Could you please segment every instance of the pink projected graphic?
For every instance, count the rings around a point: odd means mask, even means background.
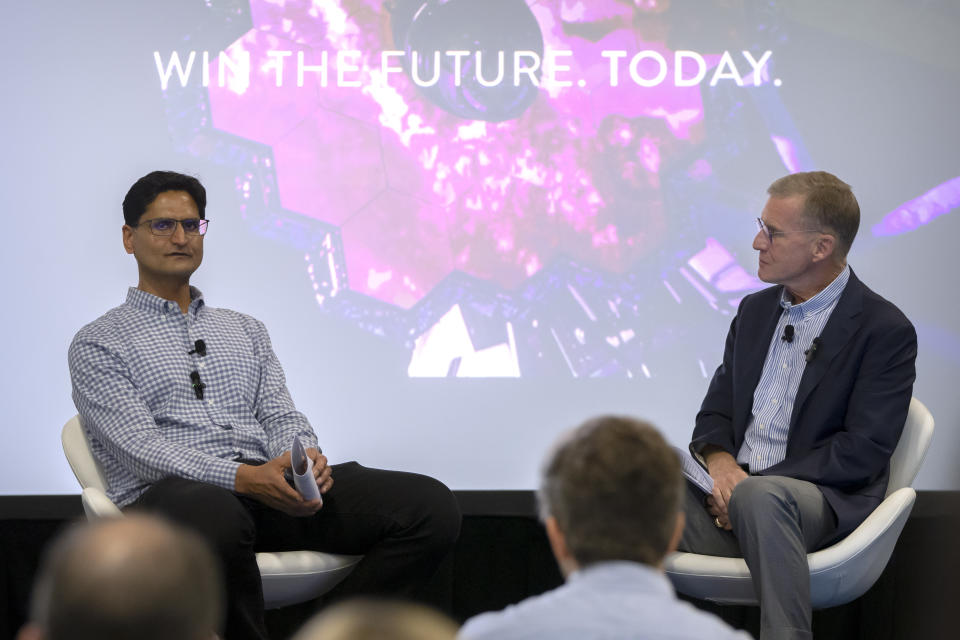
[[[380,52],[397,48],[383,25],[391,17],[381,3],[306,3],[251,1],[253,28],[226,49],[230,59],[271,60],[251,71],[249,84],[228,83],[208,89],[214,127],[273,147],[280,200],[285,208],[341,227],[350,288],[386,302],[409,309],[454,268],[511,289],[562,254],[594,267],[619,273],[658,247],[666,230],[658,170],[686,149],[685,141],[699,136],[703,109],[698,87],[609,87],[592,90],[575,86],[543,91],[522,117],[504,122],[467,121],[441,109],[417,93],[413,80],[380,86]],[[532,9],[548,46],[572,52],[571,61],[592,60],[592,66],[573,65],[572,75],[585,79],[606,76],[609,65],[600,52],[644,48],[673,56],[660,42],[644,42],[628,25],[632,10],[618,3],[537,3]],[[363,89],[321,86],[317,73],[306,74],[304,87],[294,81],[292,60],[303,54],[306,66],[317,66],[324,52],[331,61],[340,50],[360,50],[356,75]],[[561,17],[570,25],[590,25],[604,20],[604,35],[595,41],[564,35]],[[210,76],[218,74],[217,60],[210,62]],[[269,51],[285,53],[271,59]]]
[[[929,223],[935,218],[960,208],[960,176],[937,186],[920,196],[905,203],[885,216],[882,221],[873,226],[873,235],[880,236],[886,236],[897,235],[911,231]]]
[[[739,207],[716,188],[717,171],[740,158],[750,111],[761,112],[769,130],[761,143],[793,171],[811,162],[775,92],[782,82],[770,71],[771,49],[737,44],[740,16],[729,16],[733,46],[694,51],[670,43],[677,24],[696,25],[709,18],[681,15],[669,2],[474,0],[311,1],[251,0],[248,25],[220,52],[156,60],[172,120],[189,152],[236,168],[236,184],[245,201],[244,215],[260,233],[301,248],[316,301],[325,310],[403,344],[410,351],[409,376],[650,375],[698,306],[726,316],[744,293],[762,286],[724,245],[731,231],[700,231],[699,217]],[[646,306],[653,303],[677,306],[676,325],[650,324]],[[178,117],[199,94],[210,115],[188,124]],[[238,26],[248,14],[232,11],[227,22]],[[202,93],[188,91],[198,76]]]

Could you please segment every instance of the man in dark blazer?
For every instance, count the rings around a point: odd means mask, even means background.
[[[774,286],[743,298],[728,334],[722,363],[715,373],[698,414],[690,448],[702,460],[715,483],[711,496],[688,486],[685,510],[688,524],[679,549],[711,555],[743,556],[751,571],[761,608],[761,640],[811,638],[810,584],[806,554],[847,535],[882,501],[887,485],[890,458],[905,422],[915,377],[916,333],[908,319],[893,305],[866,287],[846,264],[846,256],[859,226],[859,207],[850,187],[829,173],[811,172],[788,175],[772,183],[753,246],[759,253],[758,277]]]

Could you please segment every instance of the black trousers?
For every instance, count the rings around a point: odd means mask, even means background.
[[[457,502],[448,488],[433,478],[416,474],[365,468],[354,461],[332,466],[334,486],[324,497],[324,507],[311,517],[292,517],[252,499],[212,485],[175,477],[168,477],[152,485],[130,508],[160,514],[202,535],[220,558],[227,591],[226,640],[268,638],[264,622],[262,585],[254,553],[261,551],[313,550],[349,554],[364,554],[364,558],[344,581],[329,593],[328,600],[363,595],[416,598],[418,588],[431,577],[458,537],[461,519]]]

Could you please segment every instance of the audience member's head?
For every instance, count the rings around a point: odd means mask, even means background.
[[[139,515],[74,526],[57,539],[45,556],[33,593],[30,622],[20,633],[20,639],[73,640],[210,640],[221,627],[223,594],[219,571],[211,552],[198,536],[159,519]]]
[[[773,182],[768,189],[768,194],[775,198],[804,197],[803,217],[809,227],[822,230],[836,238],[836,258],[842,262],[846,257],[858,231],[860,220],[860,210],[858,202],[849,185],[832,174],[822,171],[792,173]]]
[[[447,617],[429,608],[411,603],[373,600],[354,600],[335,605],[314,617],[294,636],[293,640],[453,640],[457,632],[457,625]]]
[[[539,498],[541,512],[554,554],[564,574],[595,563],[607,561],[630,561],[660,567],[665,556],[677,546],[684,522],[681,506],[682,478],[677,454],[651,424],[627,417],[604,416],[590,420],[562,438],[548,458],[543,470]]]

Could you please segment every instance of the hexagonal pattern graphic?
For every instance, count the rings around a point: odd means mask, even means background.
[[[340,2],[253,0],[250,7],[254,27],[229,49],[233,56],[249,51],[254,69],[249,86],[209,89],[214,127],[273,146],[279,200],[284,209],[340,227],[350,289],[402,308],[410,308],[455,269],[512,291],[556,260],[566,258],[607,271],[623,273],[658,249],[668,229],[660,183],[660,169],[688,153],[701,134],[702,104],[698,87],[545,88],[521,117],[501,122],[467,121],[453,115],[431,101],[401,72],[384,81],[379,52],[401,46],[395,39],[401,14],[380,2],[356,0]],[[547,47],[571,50],[574,72],[589,80],[608,72],[602,50],[652,48],[668,58],[672,52],[659,42],[643,42],[629,24],[638,9],[609,4],[578,12],[546,1],[531,6]],[[341,52],[352,51],[349,75],[360,86],[337,86]],[[309,65],[324,65],[326,83],[316,66],[304,73],[304,86],[296,86],[298,55]],[[276,87],[277,62],[269,52],[284,49],[284,86]],[[587,38],[568,36],[569,25],[597,35]]]
[[[315,111],[319,103],[319,90],[312,78],[302,86],[297,86],[295,65],[298,54],[303,53],[306,60],[313,61],[313,53],[310,49],[266,31],[251,29],[221,54],[238,67],[244,65],[247,58],[250,65],[249,82],[237,79],[238,73],[233,72],[230,66],[214,56],[207,69],[211,80],[209,95],[213,124],[218,129],[269,145],[273,144]],[[271,51],[291,52],[289,56],[269,55]]]
[[[284,207],[335,225],[342,224],[386,187],[378,132],[374,127],[330,111],[319,109],[292,130],[274,146],[280,198]]]
[[[344,250],[351,288],[406,309],[417,302],[451,271],[453,264],[448,243],[446,212],[390,188],[382,192],[375,200],[351,217],[342,227]]]

